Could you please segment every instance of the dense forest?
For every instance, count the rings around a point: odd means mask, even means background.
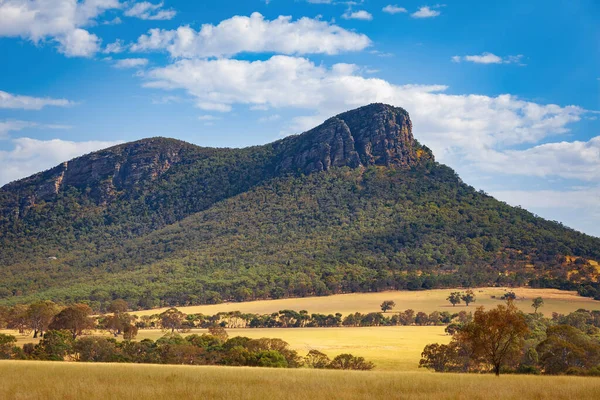
[[[0,189],[0,269],[4,277],[0,283],[0,303],[11,304],[49,299],[63,303],[84,302],[101,311],[114,299],[122,298],[135,308],[140,308],[395,289],[419,290],[444,287],[470,287],[484,285],[526,285],[579,290],[582,295],[600,297],[599,272],[600,240],[538,217],[525,210],[509,206],[463,183],[453,170],[434,161],[431,151],[413,139],[408,114],[402,109],[376,104],[336,116],[313,130],[266,145],[242,149],[207,149],[174,140],[157,138],[130,143],[85,156]]]

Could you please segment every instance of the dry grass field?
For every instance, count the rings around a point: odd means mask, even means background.
[[[451,338],[444,333],[444,327],[434,326],[399,326],[397,327],[319,328],[295,328],[228,329],[229,336],[247,336],[253,338],[267,337],[283,339],[302,355],[313,349],[320,350],[331,357],[348,352],[374,362],[379,371],[424,371],[417,368],[421,352],[427,343],[447,343]],[[238,310],[245,312],[268,313],[284,309],[307,310],[311,312],[330,313],[339,312],[346,313],[379,311],[379,304],[384,300],[391,299],[397,303],[397,310],[411,309],[429,312],[436,310],[456,311],[468,308],[463,305],[453,307],[445,300],[451,289],[414,292],[400,291],[377,293],[353,294],[332,296],[222,304],[205,306],[181,307],[182,312],[191,313],[199,312],[209,314],[225,311]],[[513,289],[518,297],[517,303],[525,312],[532,312],[530,305],[533,298],[540,296],[544,298],[545,306],[539,310],[550,316],[552,312],[567,313],[581,308],[592,309],[600,309],[600,302],[578,296],[576,293],[547,289]],[[502,288],[485,288],[476,290],[477,302],[467,309],[472,310],[479,305],[491,308],[502,302],[498,299],[506,290]],[[140,330],[137,340],[149,338],[154,340],[165,334],[160,330]],[[12,331],[3,331],[17,337],[18,345],[38,341],[30,336],[19,335]],[[157,313],[159,309],[135,313],[139,315]],[[203,333],[207,331],[198,329],[189,333]]]
[[[405,399],[409,400],[444,399],[495,400],[514,399],[590,400],[597,399],[600,392],[600,378],[504,375],[498,378],[492,375],[416,373],[408,372],[301,370],[262,369],[241,367],[199,367],[162,365],[66,363],[15,361],[0,361],[0,398],[10,400],[59,399],[63,400],[128,399],[300,399],[304,400],[327,399]]]
[[[448,343],[452,337],[445,334],[443,326],[401,326],[397,327],[362,327],[340,328],[272,328],[248,329],[227,329],[229,336],[246,336],[252,338],[280,338],[289,343],[293,349],[303,356],[311,349],[320,350],[331,358],[342,353],[352,353],[375,363],[377,370],[388,371],[417,371],[421,353],[425,345],[429,343]],[[136,340],[147,338],[155,340],[165,334],[160,330],[141,330]],[[208,331],[199,329],[189,332],[201,334]]]
[[[455,311],[466,308],[463,304],[452,307],[446,299],[450,292],[462,289],[438,289],[425,291],[392,291],[372,293],[358,293],[316,297],[256,301],[184,307],[178,307],[182,312],[212,315],[219,312],[236,311],[264,314],[286,309],[301,310],[306,310],[310,313],[323,313],[327,314],[339,312],[343,314],[358,312],[366,313],[380,310],[379,306],[385,300],[393,300],[396,304],[396,310],[412,309],[418,311],[430,312],[435,311]],[[545,300],[545,306],[538,311],[550,316],[553,312],[568,313],[581,308],[592,310],[600,310],[600,301],[578,296],[576,292],[551,289],[505,288],[492,287],[494,288],[479,288],[474,290],[477,297],[476,303],[470,305],[469,309],[479,306],[494,307],[501,302],[500,297],[508,290],[514,291],[518,298],[516,302],[517,306],[526,312],[532,312],[531,304],[532,298],[541,297]],[[167,308],[134,312],[139,316],[160,313]],[[491,298],[496,295],[496,299]]]

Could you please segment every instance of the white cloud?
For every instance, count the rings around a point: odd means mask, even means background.
[[[580,120],[587,111],[575,106],[544,105],[526,101],[507,94],[494,97],[479,95],[451,95],[443,93],[448,87],[441,85],[397,85],[381,79],[360,76],[358,67],[348,64],[337,64],[329,68],[304,58],[284,56],[274,56],[266,61],[247,61],[226,59],[208,60],[179,60],[168,66],[149,70],[145,87],[169,90],[182,89],[196,99],[197,107],[212,111],[230,111],[234,105],[245,105],[251,108],[293,108],[307,111],[306,115],[295,118],[289,129],[298,132],[315,126],[331,115],[373,102],[381,102],[403,107],[409,111],[414,124],[416,137],[431,148],[439,159],[452,165],[478,165],[492,170],[506,162],[512,164],[503,171],[533,175],[545,170],[533,162],[528,166],[520,166],[517,160],[537,157],[539,165],[556,164],[554,159],[536,154],[543,151],[534,147],[532,153],[517,157],[517,153],[511,153],[510,147],[519,144],[534,144],[545,138],[567,133],[569,124]],[[584,164],[569,173],[567,168],[556,167],[543,175],[559,174],[585,178],[585,174],[593,174],[593,168]],[[586,145],[576,145],[573,151],[582,153]],[[592,142],[589,152],[593,154],[597,142]],[[548,145],[540,145],[544,152],[548,152]]]
[[[119,39],[116,40],[116,41],[107,45],[103,51],[106,54],[121,53],[126,50],[123,40]]]
[[[60,163],[82,155],[121,143],[121,141],[91,141],[79,142],[67,141],[59,139],[47,140],[40,140],[28,138],[16,138],[11,141],[14,147],[10,150],[6,151],[0,151],[0,164],[4,167],[0,169],[0,185],[19,179],[26,177],[34,173],[54,167]]]
[[[5,138],[10,132],[17,131],[31,127],[35,126],[36,124],[32,122],[15,120],[9,120],[7,121],[0,121],[0,139]]]
[[[369,21],[373,19],[372,14],[364,10],[355,11],[353,12],[349,10],[342,15],[342,18],[347,19],[367,20]]]
[[[431,18],[439,16],[441,12],[431,8],[427,6],[423,6],[418,9],[419,10],[410,15],[412,16],[410,17],[417,18]]]
[[[85,30],[77,28],[56,39],[59,44],[59,51],[69,57],[91,57],[98,51],[101,41],[96,35],[92,34]]]
[[[198,120],[203,121],[213,121],[220,120],[223,118],[211,115],[203,115],[198,117]]]
[[[600,182],[600,135],[585,142],[580,141],[568,142],[549,143],[536,146],[523,150],[506,150],[502,151],[488,150],[484,159],[475,160],[480,169],[494,172],[517,175],[525,175],[543,177],[560,177],[568,179],[576,179],[585,181]],[[556,129],[565,123],[564,122],[547,120],[547,124],[553,124],[545,129]]]
[[[381,10],[384,12],[389,14],[406,13],[407,13],[407,9],[403,7],[400,7],[396,5],[387,5]]]
[[[497,198],[515,206],[519,205],[526,209],[533,208],[573,208],[578,209],[594,207],[600,212],[600,188],[596,187],[569,188],[564,190],[505,190],[494,191],[490,194]]]
[[[45,98],[17,95],[12,94],[4,91],[0,91],[0,109],[14,109],[35,110],[39,110],[47,106],[52,106],[65,107],[74,105],[74,102],[64,99]]]
[[[453,56],[452,61],[457,63],[463,61],[471,62],[481,64],[507,64],[516,63],[522,65],[521,61],[524,56],[520,55],[501,57],[489,52],[485,52],[479,55]]]
[[[119,69],[138,68],[145,67],[148,63],[148,59],[142,58],[128,58],[124,59],[116,60],[114,67]]]
[[[371,42],[367,36],[349,31],[340,27],[318,19],[304,18],[294,21],[288,16],[281,16],[273,20],[267,20],[259,13],[253,13],[250,17],[236,16],[221,22],[217,25],[205,24],[197,31],[187,26],[182,26],[175,30],[151,29],[147,35],[142,35],[130,49],[134,51],[167,50],[172,57],[182,58],[229,56],[244,52],[272,52],[286,54],[307,54],[311,53],[332,54],[348,51],[358,51],[370,46]]]
[[[172,9],[163,10],[164,3],[162,2],[155,4],[148,2],[144,1],[144,2],[135,3],[133,6],[124,12],[124,16],[135,17],[145,20],[169,20],[175,17],[176,11]]]
[[[10,132],[19,131],[25,129],[32,128],[59,129],[71,129],[71,126],[66,125],[54,124],[41,124],[36,122],[16,120],[8,120],[4,121],[0,121],[0,139],[6,138]]]
[[[50,40],[57,42],[59,51],[70,57],[90,57],[98,51],[100,39],[95,35],[81,28],[93,24],[98,16],[110,9],[117,9],[121,7],[119,0],[86,0],[82,1],[72,0],[2,0],[0,4],[0,37],[20,37],[31,41],[37,44],[43,41]]]

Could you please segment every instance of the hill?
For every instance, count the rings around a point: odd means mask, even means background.
[[[64,301],[88,301],[98,310],[114,298],[125,298],[132,306],[141,308],[274,298],[399,289],[416,290],[455,286],[520,285],[574,289],[592,297],[598,294],[600,240],[535,216],[520,208],[511,207],[463,183],[453,170],[436,162],[430,150],[415,140],[407,111],[378,103],[332,117],[313,130],[266,145],[240,149],[208,149],[171,139],[155,138],[129,143],[87,155],[0,188],[0,271],[0,302],[13,303],[42,298]]]

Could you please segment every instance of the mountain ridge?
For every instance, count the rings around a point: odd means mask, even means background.
[[[590,261],[600,261],[600,240],[574,231],[498,201],[463,183],[453,170],[436,162],[431,151],[413,138],[410,117],[404,109],[382,104],[373,104],[336,115],[314,129],[269,144],[238,149],[201,147],[174,139],[157,137],[123,144],[83,156],[0,189],[0,269],[7,277],[0,285],[0,303],[47,297],[64,301],[95,301],[119,297],[141,306],[273,297],[393,289],[423,289],[456,285],[524,284],[586,290],[594,297],[599,273]]]

